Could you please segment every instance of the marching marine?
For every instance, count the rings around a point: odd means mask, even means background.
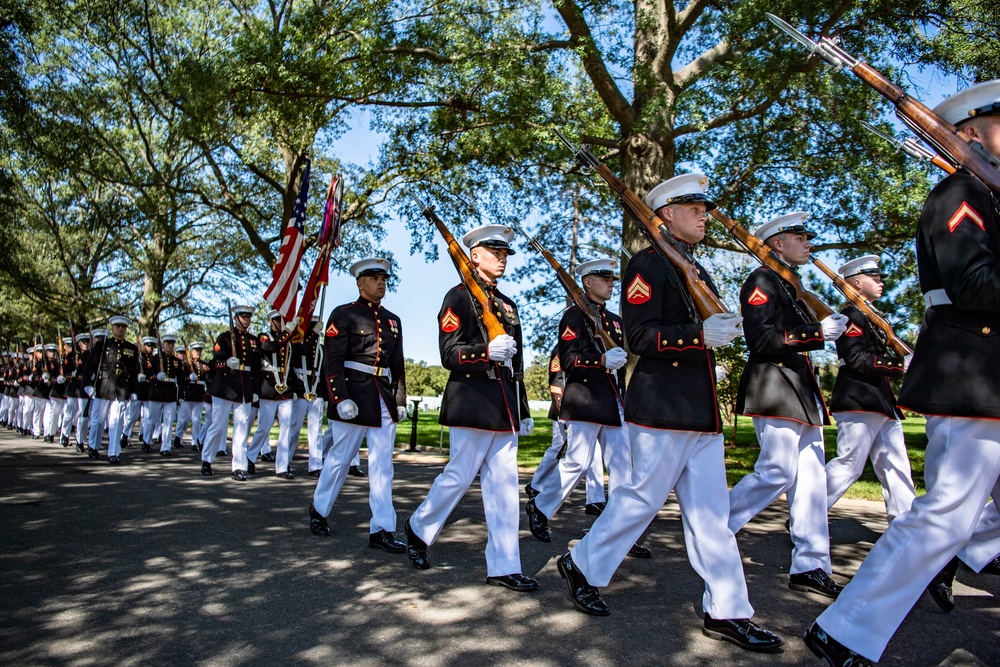
[[[89,443],[89,456],[93,459],[99,459],[98,451],[106,425],[108,432],[108,462],[112,464],[120,463],[121,440],[128,399],[136,400],[135,394],[139,372],[138,361],[139,351],[135,345],[125,340],[125,333],[132,320],[123,316],[113,316],[108,320],[112,335],[103,337],[89,356],[84,371],[84,391],[92,400],[90,407]]]

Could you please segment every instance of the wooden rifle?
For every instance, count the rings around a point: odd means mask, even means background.
[[[416,196],[410,193],[424,217],[434,225],[447,243],[449,253],[453,262],[469,292],[472,296],[482,307],[482,318],[489,341],[506,334],[506,330],[493,312],[492,304],[486,294],[475,267],[456,239],[437,215],[432,205],[425,206]]]
[[[783,20],[767,12],[768,19],[784,32],[838,71],[846,67],[894,105],[898,117],[923,140],[953,163],[965,167],[995,193],[1000,194],[1000,160],[989,154],[981,144],[974,141],[903,90],[865,62],[848,54],[834,39],[823,37],[817,42],[809,38]]]
[[[623,182],[595,157],[585,145],[575,148],[559,130],[555,129],[557,136],[571,150],[582,165],[597,172],[618,195],[624,210],[639,224],[655,249],[677,269],[693,301],[694,306],[703,321],[713,315],[730,312],[721,300],[701,278],[692,259],[672,245],[675,240],[661,219]]]
[[[843,278],[815,257],[810,257],[812,263],[823,273],[829,277],[840,292],[865,315],[872,324],[883,333],[886,345],[900,358],[912,354],[912,350],[899,338],[894,333],[883,313],[879,311],[850,284]]]
[[[721,223],[744,249],[791,286],[794,291],[794,297],[803,311],[803,315],[810,321],[819,322],[836,311],[824,302],[816,295],[803,287],[799,276],[794,269],[778,256],[771,248],[740,225],[716,208],[708,213]]]
[[[533,248],[541,254],[555,271],[558,279],[573,302],[591,323],[604,352],[618,346],[603,325],[599,314],[572,277],[546,248],[536,238],[529,236],[519,224],[512,222],[512,226],[523,236]]]

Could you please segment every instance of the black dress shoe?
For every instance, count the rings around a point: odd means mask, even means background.
[[[585,513],[588,515],[600,516],[603,512],[606,506],[606,502],[601,502],[597,503],[590,503],[586,504],[585,509]]]
[[[75,447],[75,448],[78,453],[82,453],[84,452],[84,448],[82,444],[81,443],[77,443]]]
[[[322,470],[320,469],[314,469],[316,470],[312,470],[308,471],[308,476],[312,478],[317,478],[317,479],[321,476]]]
[[[222,458],[228,457],[228,453],[225,449],[221,451],[217,452],[216,456],[219,457],[224,457]]]
[[[529,592],[537,589],[539,585],[535,579],[526,576],[521,573],[514,573],[501,576],[489,576],[486,580],[487,584],[497,586],[502,586],[518,592]]]
[[[704,617],[703,634],[713,639],[731,642],[747,650],[759,652],[771,652],[776,650],[783,644],[783,640],[777,635],[759,626],[749,619],[714,619],[706,613]]]
[[[248,464],[247,473],[253,475],[251,474],[256,474],[256,466],[254,462],[248,460]]]
[[[175,435],[172,441],[172,447],[179,448],[183,445],[180,438],[176,436]]]
[[[171,450],[162,450],[159,452],[161,456],[168,456],[166,457],[172,456],[172,454]]]
[[[811,592],[831,598],[837,598],[844,587],[839,584],[820,568],[810,571],[801,573],[791,574],[789,578],[789,588],[796,591]]]
[[[601,597],[598,589],[590,585],[586,578],[573,564],[570,552],[568,552],[557,560],[557,567],[560,575],[567,583],[572,601],[577,610],[587,614],[599,616],[610,616],[610,609]]]
[[[121,462],[119,457],[117,456],[108,456],[107,459],[108,463],[112,465],[120,465]]]
[[[289,480],[294,479],[294,474],[289,471],[283,471],[285,472],[280,472],[275,475],[278,478],[285,479]]]
[[[275,457],[271,452],[264,454],[261,455],[261,459],[262,461],[271,462],[275,462]]]
[[[151,452],[152,450],[151,446],[147,443],[143,442],[141,446],[141,451],[144,452]]]
[[[926,589],[938,606],[946,613],[951,612],[955,607],[955,601],[953,595],[953,586],[954,580],[959,564],[959,558],[955,557],[931,580]]]
[[[980,570],[979,574],[983,574],[1000,575],[1000,556],[992,560],[985,566]]]
[[[536,508],[534,498],[526,502],[525,509],[528,519],[529,529],[532,535],[540,541],[548,543],[552,540],[548,525],[548,520],[546,516]]]
[[[70,445],[69,439],[68,436],[63,435],[60,440],[60,444],[64,447],[69,447]]]
[[[354,466],[350,466],[348,471],[348,475],[356,477],[365,477],[366,473],[358,466]]]
[[[309,510],[310,522],[310,528],[313,534],[322,537],[330,536],[332,532],[326,518],[315,509],[314,504],[310,504]]]
[[[247,481],[247,476],[245,471],[241,469],[237,469],[232,472],[231,476],[233,480],[240,481]]]
[[[369,539],[369,547],[381,549],[390,553],[403,553],[407,551],[407,545],[400,541],[396,540],[392,532],[381,530],[375,533],[371,533]]]
[[[539,495],[539,492],[532,486],[530,482],[526,484],[525,489],[526,494],[529,500],[533,499]]]
[[[98,449],[88,448],[88,458],[98,460],[100,459],[100,455]]]
[[[873,667],[875,663],[847,648],[826,633],[815,621],[803,636],[803,640],[810,650],[818,657],[826,660],[831,667]]]
[[[44,436],[43,438],[43,442],[46,443],[50,444],[54,444],[54,437],[52,436]]]
[[[196,443],[193,443],[191,447],[192,452],[193,451],[201,451],[201,445]]]
[[[127,435],[123,433],[120,439],[120,445],[123,449],[130,446],[129,440]]]
[[[214,474],[212,468],[211,463],[207,462],[202,462],[201,471],[202,476],[213,476]]]
[[[416,535],[411,528],[409,518],[405,525],[405,532],[407,545],[406,548],[407,558],[414,567],[419,570],[426,570],[430,568],[430,563],[428,555],[428,545]]]
[[[627,553],[627,557],[642,558],[646,559],[651,558],[652,554],[651,550],[636,543],[631,547]]]

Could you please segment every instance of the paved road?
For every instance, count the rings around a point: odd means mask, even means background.
[[[258,475],[242,485],[222,476],[201,478],[196,455],[188,450],[170,459],[129,449],[120,468],[2,430],[0,442],[0,665],[443,665],[447,666],[510,665],[808,665],[821,666],[797,637],[824,608],[824,600],[786,589],[789,551],[783,503],[777,503],[740,533],[739,540],[757,620],[787,638],[784,651],[760,656],[705,638],[700,631],[701,583],[686,560],[678,511],[672,500],[652,524],[645,544],[655,551],[653,560],[627,559],[603,595],[614,611],[609,618],[592,618],[573,611],[553,559],[587,530],[592,518],[583,514],[581,488],[553,521],[554,543],[538,543],[521,527],[523,570],[541,580],[539,591],[523,595],[483,584],[485,529],[478,485],[461,503],[431,553],[433,569],[418,573],[404,557],[368,549],[367,481],[349,478],[334,513],[332,538],[312,537],[306,515],[313,484],[306,475],[291,481],[277,480],[269,463],[258,466]],[[959,609],[946,616],[927,597],[920,600],[880,663],[885,666],[1000,665],[1000,577],[976,576],[963,568],[956,589]],[[873,503],[843,502],[830,514],[835,574],[845,582],[885,526],[882,507]],[[396,502],[400,527],[425,494],[444,461],[431,455],[398,453],[396,467]],[[292,469],[304,474],[305,462],[297,459]]]

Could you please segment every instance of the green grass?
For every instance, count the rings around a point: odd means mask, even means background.
[[[759,450],[750,418],[740,417],[738,425],[736,445],[726,447],[726,464],[728,481],[731,487],[753,469]],[[518,463],[520,467],[535,468],[551,442],[552,422],[546,417],[547,411],[534,411],[535,428],[531,435],[519,439]],[[902,423],[911,465],[914,483],[919,494],[924,490],[923,472],[926,437],[924,431],[925,419],[913,416]],[[417,446],[426,451],[437,452],[442,434],[437,411],[420,411],[417,432]],[[845,497],[878,501],[882,499],[881,487],[868,462],[862,476],[848,491]],[[824,427],[824,437],[827,460],[836,457],[836,426]],[[403,422],[397,430],[397,447],[406,448],[410,440],[411,422]],[[443,446],[448,449],[448,428],[443,427]],[[726,431],[727,443],[729,439],[728,426]]]

